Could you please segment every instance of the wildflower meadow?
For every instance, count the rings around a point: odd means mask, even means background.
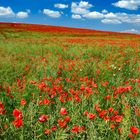
[[[140,35],[89,30],[39,25],[22,24],[14,23],[1,23],[0,26],[0,140],[128,140],[132,139],[136,140],[140,140]]]

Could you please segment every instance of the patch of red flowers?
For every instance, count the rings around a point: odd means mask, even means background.
[[[135,126],[131,126],[130,129],[130,131],[134,134],[138,134],[139,133],[139,129]]]
[[[22,112],[20,110],[16,109],[14,109],[13,112],[13,116],[17,119],[22,119],[23,117]]]
[[[60,111],[61,116],[62,115],[66,115],[67,113],[67,112],[66,108],[62,107]]]
[[[20,103],[22,107],[23,106],[27,104],[25,103],[27,103],[25,99],[22,99]]]
[[[58,125],[62,128],[63,128],[67,126],[67,122],[65,120],[59,119],[58,121]]]
[[[15,120],[11,123],[17,128],[18,128],[22,126],[23,126],[23,116],[21,111],[17,109],[14,109],[13,111],[13,115],[15,118]]]
[[[118,123],[122,121],[122,116],[118,115],[116,116],[115,117],[115,121]]]
[[[11,123],[17,128],[18,128],[23,125],[23,120],[21,119],[16,119]]]
[[[47,121],[48,117],[49,116],[43,114],[39,117],[38,121],[39,119],[39,122],[43,122]]]
[[[96,116],[96,114],[90,113],[86,116],[91,120],[94,119]]]
[[[0,101],[0,115],[4,115],[6,112],[4,104]]]

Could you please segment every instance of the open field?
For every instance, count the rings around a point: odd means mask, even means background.
[[[128,139],[140,140],[140,35],[98,31],[83,29],[79,29],[59,27],[10,23],[0,23],[0,140],[130,140]]]

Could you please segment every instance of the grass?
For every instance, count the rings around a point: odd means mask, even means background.
[[[121,39],[120,38],[121,34],[116,37],[108,36],[106,38],[101,35],[103,34],[87,36],[69,35],[66,34],[62,36],[58,33],[55,35],[50,33],[46,33],[25,31],[19,32],[14,29],[10,29],[8,32],[6,28],[0,36],[0,103],[0,140],[25,140],[29,139],[34,140],[42,140],[46,139],[53,140],[128,140],[133,136],[135,140],[139,140],[140,134],[138,134],[129,129],[134,125],[138,130],[140,127],[140,78],[140,63],[139,59],[140,43],[140,38],[125,36]],[[16,118],[13,114],[14,109],[18,109],[24,118]],[[49,118],[43,122],[39,122],[39,118],[43,113]],[[22,120],[24,123],[18,126],[12,122],[15,120]],[[64,115],[60,110],[65,107],[67,113]],[[65,120],[66,115],[70,117],[70,121]],[[45,98],[50,101],[47,103],[45,102]],[[25,100],[25,105],[20,101]],[[91,118],[93,114],[95,117]],[[88,113],[84,113],[86,110]]]

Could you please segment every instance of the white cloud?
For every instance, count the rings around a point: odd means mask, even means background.
[[[15,16],[15,14],[11,8],[9,7],[2,7],[1,5],[0,10],[0,16],[6,17],[10,17]]]
[[[109,12],[105,9],[104,8],[101,12],[95,11],[90,11],[90,8],[94,6],[88,2],[84,1],[80,1],[82,2],[77,3],[79,2],[72,2],[71,6],[72,18],[79,19],[101,19],[101,22],[107,24],[119,24],[123,23],[139,25],[140,23],[140,14],[134,14],[120,13],[122,12],[118,13]],[[127,1],[128,3],[128,1],[133,5],[131,5],[132,7],[131,8],[135,5],[137,4],[137,8],[138,8],[138,3],[139,5],[140,0],[119,0],[122,1]],[[136,4],[132,4],[132,3],[136,3]],[[112,4],[114,5],[117,3]]]
[[[89,3],[89,2],[84,1],[80,1],[79,6],[79,7],[84,8],[90,8],[94,5],[90,4]]]
[[[58,3],[54,5],[54,7],[62,9],[68,8],[68,5],[59,3]]]
[[[111,19],[116,19],[124,23],[131,23],[136,24],[140,24],[140,15],[138,14],[134,14],[120,13],[113,13],[117,16]]]
[[[91,19],[95,19],[102,18],[105,16],[103,14],[95,11],[91,12],[90,12],[84,15],[83,16],[83,17]]]
[[[44,9],[43,11],[43,15],[44,14],[50,17],[54,18],[58,18],[62,15],[61,14],[59,11],[55,11],[48,9]]]
[[[71,7],[71,12],[74,14],[84,14],[88,13],[90,8],[94,6],[92,4],[88,4],[90,3],[85,1],[80,1],[79,3],[75,2],[72,2]]]
[[[112,4],[113,5],[120,8],[124,8],[130,10],[137,10],[140,6],[140,0],[121,0],[117,2]]]
[[[72,18],[75,19],[80,19],[83,18],[79,15],[74,15],[73,13]]]
[[[16,13],[13,11],[11,7],[2,7],[1,5],[0,10],[0,16],[5,17],[3,18],[12,17],[23,18],[27,18],[28,17],[28,13],[32,12],[28,9],[26,10],[27,12],[20,11]]]
[[[107,24],[122,24],[120,23],[122,22],[117,19],[102,19],[101,22]]]
[[[117,17],[116,14],[115,14],[111,12],[103,15],[105,16],[103,17],[108,18],[116,18]]]
[[[102,19],[101,21],[102,23],[111,24],[119,24],[123,23],[132,24],[139,25],[140,23],[140,14],[134,14],[120,13],[107,12],[109,13],[104,12],[106,13],[94,11],[93,12],[89,12],[85,14],[82,14],[81,17],[89,19]]]
[[[104,14],[108,13],[109,12],[105,9],[103,9],[102,12]]]
[[[18,18],[27,18],[28,16],[28,12],[25,12],[21,11],[17,13],[16,16]]]
[[[135,29],[129,29],[127,30],[126,30],[120,32],[127,33],[139,33],[139,31]]]

